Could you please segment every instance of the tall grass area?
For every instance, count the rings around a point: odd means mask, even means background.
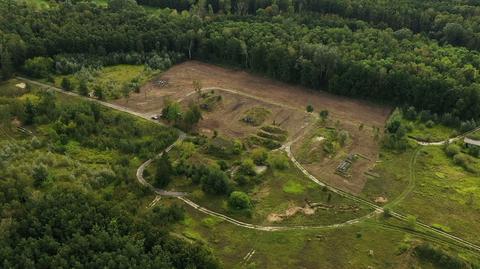
[[[478,221],[480,217],[480,188],[478,175],[470,173],[462,167],[456,165],[453,159],[449,158],[441,147],[425,147],[421,149],[415,168],[416,178],[415,190],[399,204],[397,210],[403,213],[418,216],[419,220],[440,229],[454,234],[477,243],[480,243],[477,233],[480,229],[480,225]]]
[[[145,197],[144,191],[136,181],[135,174],[136,169],[143,160],[154,155],[175,139],[176,132],[126,114],[110,110],[73,98],[46,92],[32,85],[23,90],[15,86],[20,81],[11,80],[0,85],[0,108],[9,110],[11,118],[0,123],[0,176],[6,180],[16,178],[34,190],[47,190],[59,185],[72,185],[90,190],[107,199],[119,199],[118,202],[132,208],[137,207]],[[34,114],[28,114],[32,105]],[[22,125],[23,130],[16,129],[18,125]]]
[[[62,85],[63,79],[68,79],[71,84],[71,89],[65,89],[81,93],[80,85],[80,81],[85,81],[88,94],[95,94],[95,90],[99,88],[102,90],[105,99],[110,100],[126,97],[134,91],[138,91],[141,86],[158,73],[150,69],[146,69],[144,65],[129,65],[123,64],[121,65],[108,66],[97,69],[84,69],[76,73],[69,75],[57,75],[52,78],[55,86],[61,88],[66,88]],[[44,82],[52,82],[50,81],[44,80]],[[133,82],[135,86],[131,86]]]

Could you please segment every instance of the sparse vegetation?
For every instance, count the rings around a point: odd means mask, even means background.
[[[271,112],[262,107],[254,107],[246,112],[245,116],[243,117],[242,121],[248,124],[250,124],[254,126],[260,126],[265,121],[267,117],[270,113]]]
[[[477,24],[480,9],[475,1],[413,1],[329,0],[303,1],[271,0],[175,0],[109,0],[73,1],[23,0],[0,2],[0,268],[373,268],[479,268],[479,203],[480,147],[468,139],[480,140],[480,132],[471,132],[480,124],[480,29]]]

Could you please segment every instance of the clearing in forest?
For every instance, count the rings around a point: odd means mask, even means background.
[[[388,107],[334,95],[320,91],[315,91],[299,86],[290,85],[245,72],[194,61],[188,61],[174,66],[141,87],[140,93],[133,93],[127,101],[122,99],[115,101],[136,111],[153,115],[160,114],[166,98],[179,102],[184,106],[193,101],[198,102],[204,111],[203,118],[198,127],[198,132],[211,136],[217,133],[226,137],[245,139],[254,144],[275,141],[274,145],[267,145],[273,149],[286,142],[296,139],[292,149],[299,160],[313,175],[333,186],[354,193],[360,193],[367,179],[366,173],[373,167],[377,158],[381,133],[391,109]],[[338,175],[337,167],[351,154],[355,155],[356,159],[347,175]],[[269,126],[276,126],[287,132],[287,137],[266,131]],[[318,113],[323,110],[328,110],[328,118],[320,124]],[[200,83],[203,90],[199,92],[194,90],[194,80]],[[307,113],[305,107],[310,104],[315,110],[311,113]],[[335,134],[322,133],[333,129]]]

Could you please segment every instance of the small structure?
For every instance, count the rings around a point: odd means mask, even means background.
[[[349,176],[348,172],[356,158],[355,154],[349,154],[346,159],[341,162],[337,167],[336,170],[337,174],[338,174],[344,177],[350,177],[350,174]]]
[[[473,139],[471,138],[465,137],[464,140],[465,145],[469,148],[476,147],[480,148],[480,140]]]

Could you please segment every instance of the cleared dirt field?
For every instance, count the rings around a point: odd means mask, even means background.
[[[235,90],[273,102],[296,108],[303,111],[307,104],[312,104],[317,112],[324,109],[329,110],[331,116],[344,121],[362,122],[367,126],[383,126],[391,110],[390,107],[382,106],[363,101],[333,95],[328,93],[310,90],[303,87],[286,84],[242,71],[238,71],[196,61],[188,61],[174,66],[152,81],[144,86],[139,94],[132,94],[126,106],[139,111],[148,113],[160,111],[163,104],[163,97],[170,96],[174,101],[193,91],[192,80],[199,80],[204,87],[217,87]],[[166,86],[155,85],[158,80],[164,80],[168,82]],[[120,104],[125,105],[126,100],[117,100]]]
[[[337,128],[349,132],[349,142],[333,156],[323,156],[312,161],[308,156],[308,150],[314,151],[316,149],[322,151],[322,143],[314,140],[319,139],[314,135],[318,126],[312,125],[306,134],[295,142],[292,146],[293,153],[299,158],[299,162],[313,175],[324,182],[336,187],[354,194],[358,194],[362,191],[364,186],[368,179],[366,174],[374,165],[378,157],[378,152],[380,147],[379,140],[374,139],[374,132],[372,127],[365,127],[359,131],[359,125],[348,121],[342,121]],[[348,154],[359,154],[367,158],[359,157],[352,165],[348,172],[348,177],[342,176],[336,173],[337,166],[347,158]],[[331,120],[325,125],[333,127],[335,124]],[[304,158],[300,158],[302,150],[307,152],[303,152]]]
[[[215,89],[215,94],[221,95],[222,99],[211,112],[204,112],[203,119],[198,126],[200,132],[206,134],[212,134],[214,130],[218,131],[221,135],[229,136],[235,138],[244,138],[250,134],[256,134],[259,130],[258,126],[253,126],[242,121],[249,110],[260,107],[270,112],[261,125],[268,125],[274,123],[279,127],[287,131],[290,136],[295,136],[310,123],[313,117],[305,112],[299,110],[278,105],[246,96],[217,89]],[[196,100],[196,95],[191,95],[181,101],[185,106],[191,101]]]
[[[222,135],[240,138],[258,132],[258,127],[250,126],[240,121],[247,111],[253,107],[263,107],[271,112],[263,124],[269,125],[274,121],[289,132],[289,140],[301,136],[293,146],[294,153],[306,139],[311,139],[309,131],[314,131],[313,118],[321,110],[328,110],[330,114],[329,119],[331,125],[340,124],[342,129],[348,131],[352,140],[344,149],[344,154],[362,154],[371,160],[361,159],[355,162],[351,170],[351,177],[347,178],[335,174],[335,169],[345,156],[341,155],[310,163],[304,163],[305,167],[316,177],[334,186],[356,194],[361,192],[367,179],[366,173],[374,164],[378,157],[379,143],[373,139],[374,135],[372,126],[382,129],[391,111],[390,107],[383,106],[364,101],[333,95],[328,93],[310,90],[303,87],[286,84],[242,71],[235,70],[195,61],[188,61],[171,68],[142,87],[141,92],[137,94],[132,94],[128,100],[119,100],[115,101],[134,110],[153,115],[160,112],[166,97],[187,104],[190,99],[196,98],[193,88],[193,81],[197,80],[201,82],[203,88],[216,88],[215,93],[222,95],[222,100],[212,112],[204,113],[204,119],[199,126],[199,130],[204,133],[212,133],[214,129]],[[312,104],[315,110],[313,114],[305,113],[306,104]],[[360,123],[364,125],[363,130],[359,130]]]

